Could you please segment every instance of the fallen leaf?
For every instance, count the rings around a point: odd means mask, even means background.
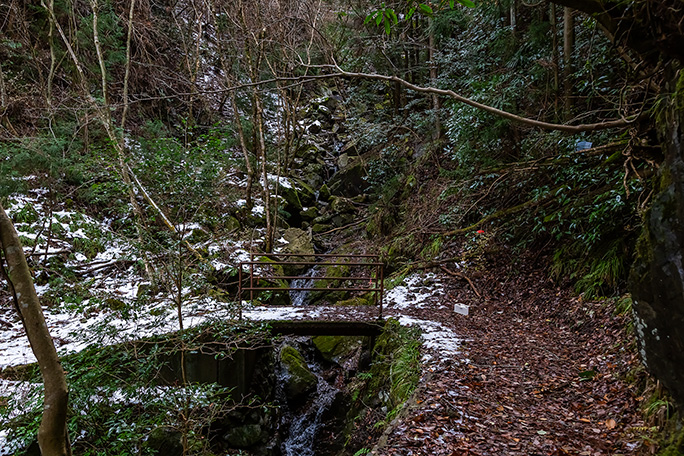
[[[615,428],[617,424],[615,420],[613,419],[608,419],[605,423],[606,427],[611,430]]]

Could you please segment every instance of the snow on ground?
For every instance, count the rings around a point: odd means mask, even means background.
[[[387,307],[399,310],[410,309],[419,309],[428,307],[433,308],[446,308],[447,306],[439,302],[434,303],[432,297],[438,296],[444,292],[443,285],[438,277],[433,273],[429,273],[422,275],[418,274],[414,274],[404,279],[403,283],[390,290],[385,294],[384,301]]]
[[[169,296],[162,292],[148,299],[140,299],[141,287],[150,287],[131,263],[137,262],[132,246],[124,239],[109,231],[108,225],[78,212],[63,210],[51,211],[40,201],[41,189],[30,196],[12,196],[7,213],[15,216],[18,233],[33,244],[25,247],[27,255],[34,252],[33,261],[48,261],[51,255],[61,250],[71,253],[65,264],[78,272],[88,295],[77,299],[67,299],[71,284],[61,286],[38,276],[36,289],[43,302],[52,303],[43,308],[47,325],[60,355],[77,352],[93,344],[114,344],[137,338],[176,331],[179,327],[176,311]],[[397,318],[402,325],[415,325],[421,328],[426,368],[437,366],[441,358],[451,357],[459,351],[459,336],[441,322],[424,319],[425,311],[443,314],[450,312],[444,298],[445,292],[440,278],[434,274],[413,274],[385,294],[386,315]],[[0,310],[0,368],[36,362],[18,316],[12,306],[3,306]],[[185,289],[182,311],[184,328],[192,327],[214,319],[230,319],[238,317],[236,306]],[[282,307],[251,306],[244,304],[243,317],[250,320],[316,319],[344,313],[349,318],[360,318],[364,315],[361,309]],[[222,268],[249,260],[249,244],[233,241],[213,242],[207,247],[215,267]],[[18,395],[26,395],[39,386],[0,379],[0,398]],[[99,243],[97,253],[91,252],[88,257],[74,246],[76,238]],[[6,433],[0,430],[0,456],[7,454]],[[188,224],[187,229],[197,229],[202,227]],[[106,268],[115,264],[118,268]]]

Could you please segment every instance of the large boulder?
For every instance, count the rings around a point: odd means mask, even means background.
[[[279,358],[284,389],[288,401],[293,402],[297,401],[310,392],[315,388],[318,382],[317,378],[310,370],[303,356],[297,349],[290,345],[284,344],[279,351]]]
[[[346,366],[348,360],[358,358],[359,351],[363,349],[364,341],[364,337],[340,336],[315,336],[312,340],[318,351],[325,360],[336,363],[341,366]]]
[[[287,258],[289,261],[300,262],[313,261],[314,247],[311,233],[298,228],[289,228],[283,233],[283,237],[287,244],[282,250],[282,253],[295,254],[302,254],[302,256],[295,256]],[[308,269],[306,265],[288,265],[283,268],[285,275],[299,275]]]
[[[328,182],[328,186],[332,195],[336,195],[349,197],[353,197],[362,194],[369,185],[364,179],[367,174],[364,160],[360,156],[354,160],[349,162],[346,167],[341,169],[336,173],[332,177]]]

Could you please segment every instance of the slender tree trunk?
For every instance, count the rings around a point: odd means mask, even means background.
[[[510,24],[512,33],[515,34],[517,30],[517,9],[516,0],[510,0],[509,13],[510,11]]]
[[[126,51],[125,72],[123,84],[123,109],[120,123],[120,127],[122,131],[124,130],[126,123],[129,106],[129,85],[131,65],[131,44],[132,40],[134,11],[136,0],[131,0],[129,8],[128,26],[126,44]]]
[[[99,9],[98,0],[91,0],[91,5],[93,13],[93,38],[101,74],[101,84],[102,98],[104,102],[104,107],[98,109],[100,119],[117,153],[121,175],[128,192],[129,201],[133,210],[135,217],[136,230],[141,248],[144,244],[144,239],[143,235],[144,231],[142,224],[143,216],[142,210],[137,201],[133,185],[129,175],[128,168],[126,161],[125,144],[121,135],[124,133],[117,134],[113,124],[109,108],[107,84],[106,78],[107,74],[104,58],[101,48],[99,39],[98,22],[98,11]],[[154,280],[154,276],[153,271],[147,256],[143,253],[143,260],[147,276],[150,280]],[[127,50],[126,76],[124,89],[127,95],[127,80],[130,63],[130,45]],[[126,96],[125,107],[125,111],[127,111],[127,98]],[[131,22],[128,27],[132,26]],[[132,10],[128,14],[132,14]],[[121,120],[124,122],[125,118]]]
[[[41,307],[20,241],[11,221],[0,204],[0,247],[7,264],[7,277],[33,352],[37,360],[44,383],[45,397],[42,418],[38,433],[38,443],[43,456],[67,456],[71,455],[67,424],[68,389],[65,374],[45,322]]]
[[[437,64],[435,61],[435,49],[436,44],[432,19],[430,19],[429,24],[429,44],[428,42],[429,55],[428,59],[430,67],[430,77],[432,86],[437,87],[437,79],[438,71]],[[441,129],[440,108],[440,100],[438,94],[432,94],[432,104],[434,120],[434,126],[433,139],[438,140],[442,135]]]
[[[552,56],[553,78],[554,109],[558,117],[559,93],[559,62],[558,37],[556,3],[550,3],[550,20],[552,40]]]
[[[247,146],[245,135],[237,105],[237,99],[236,101],[235,91],[230,91],[230,98],[231,108],[235,125],[237,130],[241,149],[244,159],[247,172],[246,204],[247,211],[250,211],[253,206],[252,195],[252,188],[255,175],[254,167],[252,166],[248,147]]]
[[[5,84],[4,75],[2,68],[2,64],[0,62],[0,116],[2,116],[7,105],[7,96]]]
[[[565,6],[564,11],[564,55],[563,53],[564,67],[563,75],[564,81],[564,92],[566,116],[570,116],[572,105],[572,89],[573,85],[572,78],[573,71],[572,60],[572,56],[575,44],[574,21],[574,9]]]

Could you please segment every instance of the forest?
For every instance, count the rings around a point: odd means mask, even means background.
[[[684,455],[684,228],[684,3],[678,0],[336,0],[3,0],[0,4],[0,455],[327,456],[396,455]]]

